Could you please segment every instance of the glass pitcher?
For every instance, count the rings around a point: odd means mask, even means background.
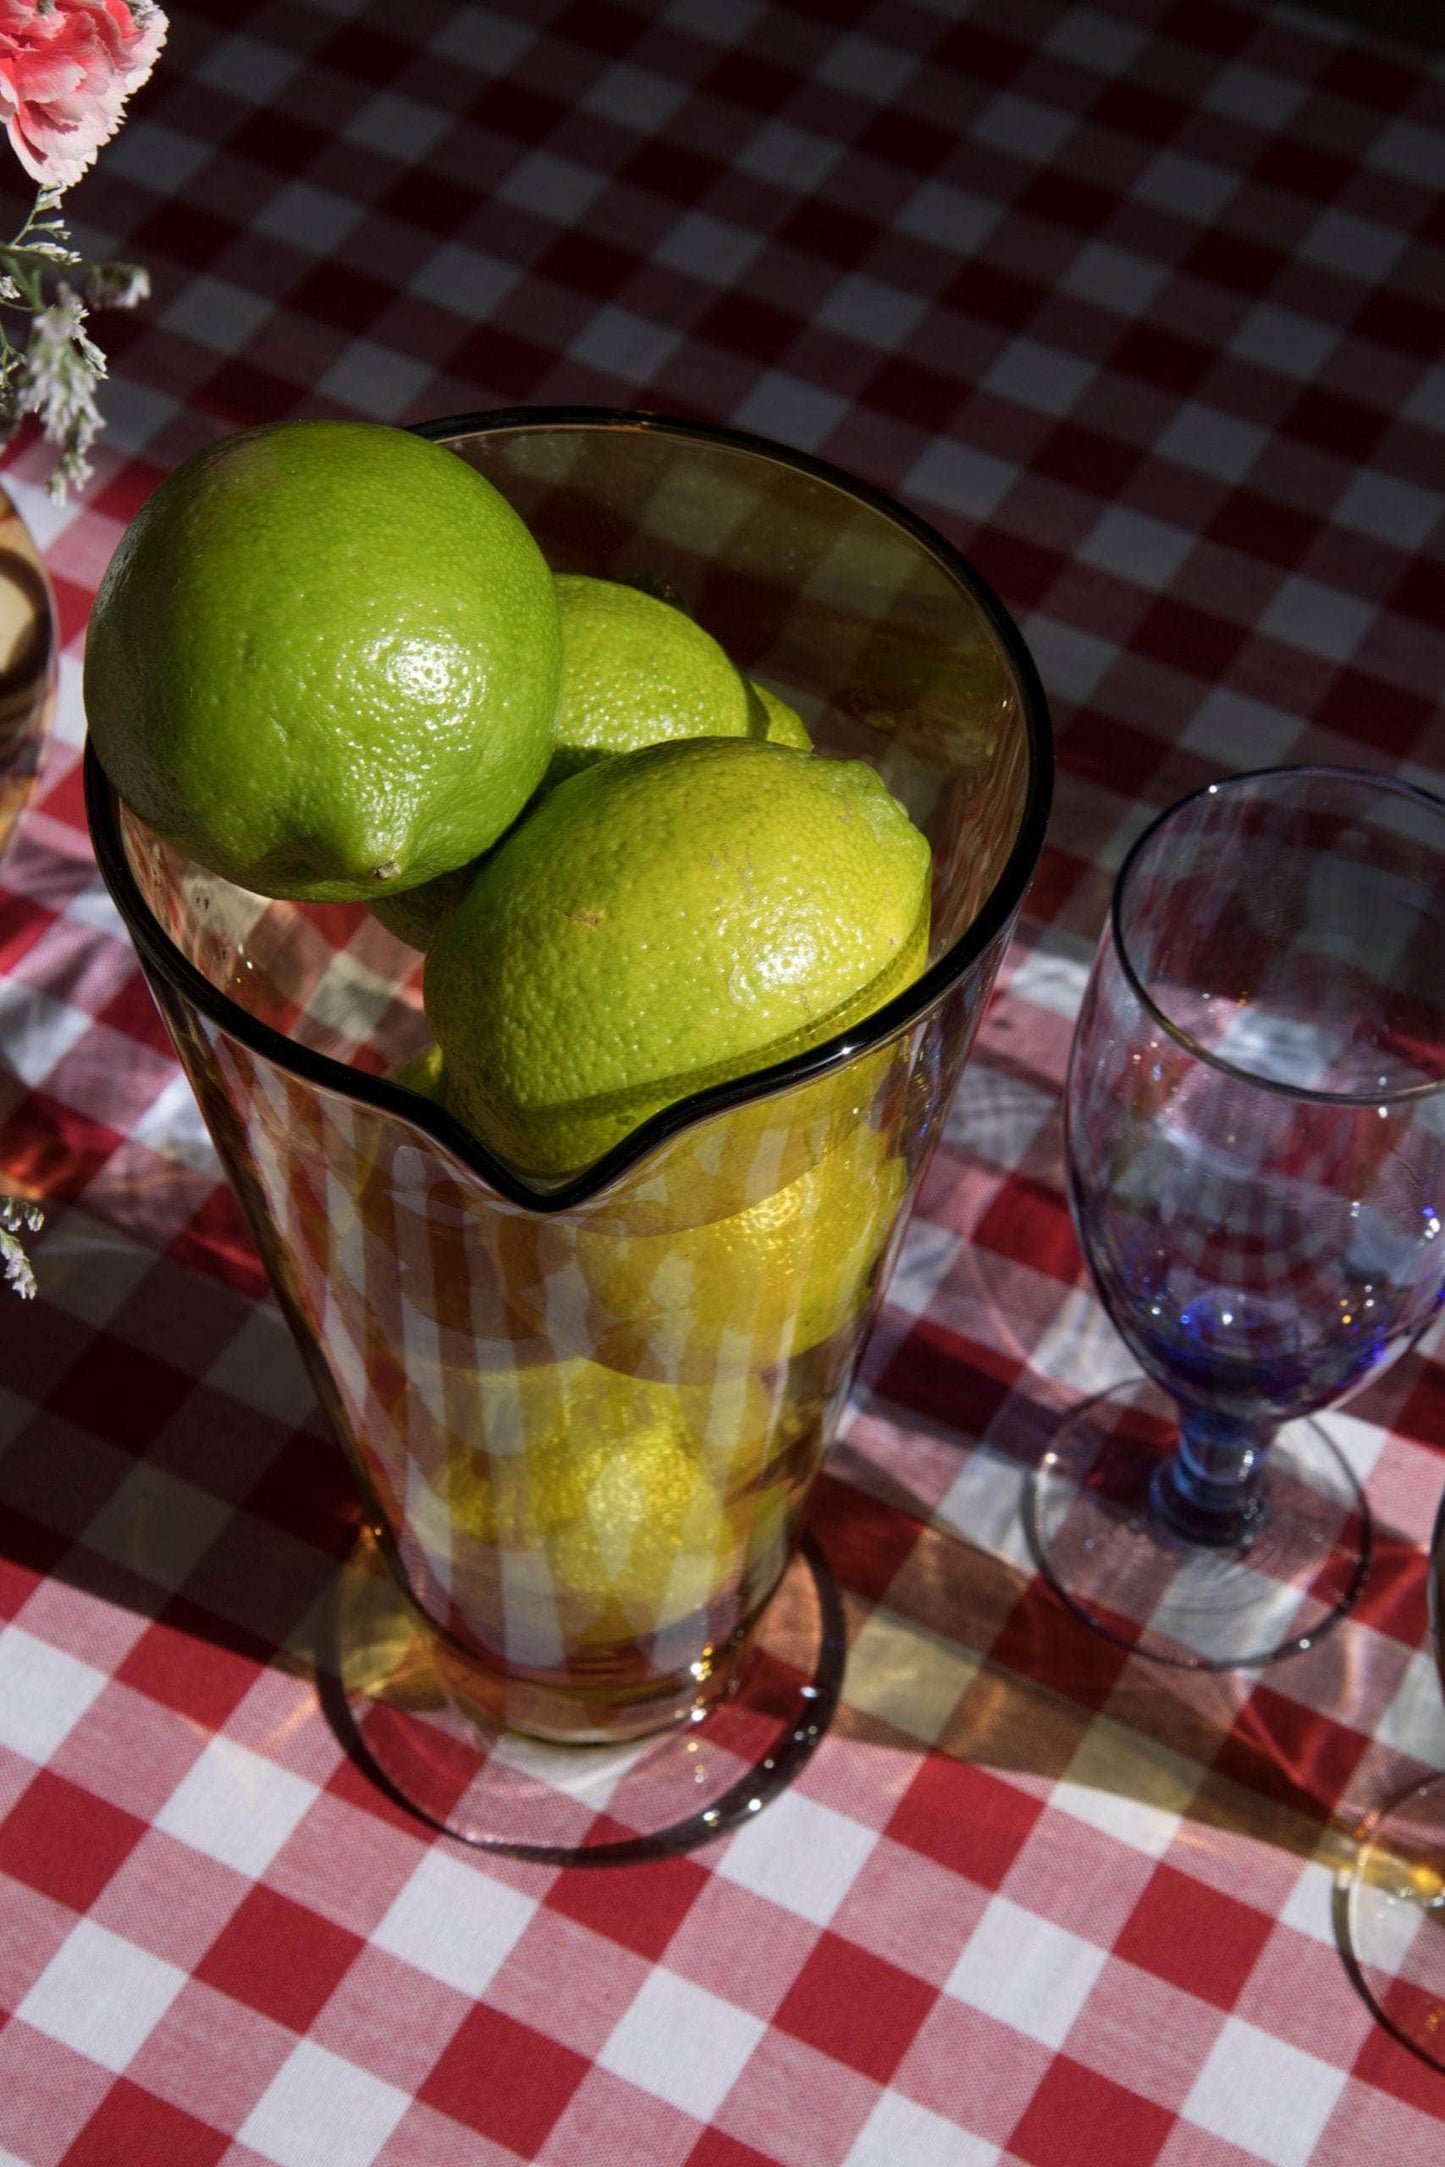
[[[309,1369],[359,1481],[375,1556],[391,1579],[354,1573],[337,1653],[361,1747],[401,1794],[456,1834],[534,1856],[625,1855],[701,1840],[757,1806],[811,1751],[838,1679],[829,1592],[796,1564],[804,1509],[1042,842],[1052,765],[1044,698],[1018,631],[966,562],[921,520],[837,471],[759,440],[684,422],[608,412],[523,410],[423,425],[500,489],[527,522],[554,570],[644,583],[690,610],[750,675],[799,709],[820,753],[869,759],[932,842],[935,869],[929,966],[914,985],[837,1039],[655,1113],[596,1164],[539,1187],[495,1158],[406,1076],[427,1045],[419,956],[357,906],[311,906],[250,895],[180,857],[121,806],[91,754],[86,789],[96,851]],[[788,1648],[759,1656],[769,1604],[794,1620]]]

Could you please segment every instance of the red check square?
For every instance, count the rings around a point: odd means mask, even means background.
[[[893,2075],[937,1997],[936,1990],[918,1978],[825,1929],[774,2017],[775,2028],[789,2033],[884,2085]]]
[[[305,2032],[365,1946],[361,1938],[264,1885],[257,1885],[240,1905],[195,1970],[195,1977],[298,2032]]]
[[[1079,2167],[1083,2160],[1108,2161],[1108,2167],[1153,2167],[1176,2123],[1171,2112],[1062,2055],[1054,2060],[1009,2140],[1009,2154],[1033,2167]]]
[[[548,1907],[651,1960],[659,1959],[711,1876],[693,1857],[654,1861],[643,1874],[631,1868],[575,1868],[559,1873],[545,1900]],[[605,1839],[602,1828],[593,1831],[599,1841]]]
[[[151,1625],[126,1655],[116,1674],[118,1680],[210,1729],[219,1729],[256,1681],[257,1666],[250,1658],[159,1620]]]
[[[1272,1930],[1272,1921],[1249,1905],[1164,1863],[1159,1863],[1116,1940],[1114,1954],[1226,2010],[1233,2008]]]
[[[61,2158],[60,2167],[162,2167],[212,2167],[230,2147],[231,2138],[121,2076]]]
[[[771,2157],[717,2129],[707,2128],[686,2158],[683,2167],[774,2167]]]
[[[997,1890],[1042,1812],[1041,1802],[981,1769],[937,1753],[924,1762],[887,1824],[885,1834],[982,1885]]]
[[[49,1409],[92,1433],[135,1452],[152,1441],[195,1386],[178,1368],[145,1354],[106,1331],[96,1334],[48,1398]]]
[[[146,1823],[45,1769],[40,1770],[0,1826],[0,1869],[81,1913],[88,1909],[146,1832]]]
[[[592,2066],[583,2056],[494,2009],[479,2005],[466,2018],[417,2094],[419,2099],[528,2159],[535,2156]]]

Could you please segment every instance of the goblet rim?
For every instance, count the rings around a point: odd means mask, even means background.
[[[1240,787],[1284,777],[1317,777],[1362,784],[1423,804],[1445,819],[1445,798],[1405,779],[1339,764],[1306,762],[1279,764],[1220,777],[1193,790],[1161,810],[1133,840],[1119,868],[1110,898],[1108,923],[1115,953],[1130,990],[1154,1022],[1186,1053],[1232,1080],[1298,1103],[1347,1106],[1396,1106],[1419,1103],[1445,1092],[1445,1074],[1436,1080],[1358,1092],[1345,1092],[1299,1085],[1259,1074],[1210,1050],[1167,1014],[1150,993],[1134,965],[1122,924],[1122,910],[1128,881],[1152,839],[1171,821],[1203,798]]]
[[[444,1110],[400,1085],[302,1045],[244,1010],[189,961],[161,927],[144,900],[125,851],[119,820],[120,798],[87,740],[83,778],[87,817],[99,870],[144,966],[245,1047],[300,1080],[398,1116],[423,1133],[506,1200],[533,1212],[557,1214],[597,1199],[668,1141],[707,1119],[835,1071],[901,1035],[930,1013],[1006,930],[1025,895],[1043,845],[1052,795],[1054,756],[1048,703],[1038,671],[1013,617],[969,559],[919,513],[832,463],[756,434],[663,413],[589,406],[518,407],[444,416],[410,425],[411,432],[435,442],[518,429],[615,428],[694,439],[762,458],[824,483],[873,510],[914,541],[975,604],[999,643],[1020,696],[1027,769],[1019,826],[1003,867],[968,928],[903,991],[844,1031],[787,1058],[686,1095],[647,1118],[596,1161],[559,1181],[535,1184],[510,1166]]]

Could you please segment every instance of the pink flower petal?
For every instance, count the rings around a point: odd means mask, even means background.
[[[122,121],[125,101],[149,76],[165,40],[169,24],[158,7],[134,13],[125,0],[56,0],[42,15],[31,0],[0,0],[0,110],[12,148],[24,169],[39,183],[64,188],[78,180]]]

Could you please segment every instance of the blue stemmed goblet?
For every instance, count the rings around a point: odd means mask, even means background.
[[[1445,1298],[1445,802],[1402,783],[1350,770],[1299,766],[1214,783],[1164,813],[1136,842],[1123,865],[1082,1007],[1065,1094],[1071,1207],[1104,1307],[1146,1375],[1084,1404],[1057,1433],[1029,1486],[1028,1526],[1041,1569],[1070,1606],[1101,1631],[1144,1653],[1195,1668],[1251,1666],[1309,1645],[1355,1599],[1369,1561],[1369,1516],[1354,1472],[1320,1415],[1377,1373],[1424,1330]]]

